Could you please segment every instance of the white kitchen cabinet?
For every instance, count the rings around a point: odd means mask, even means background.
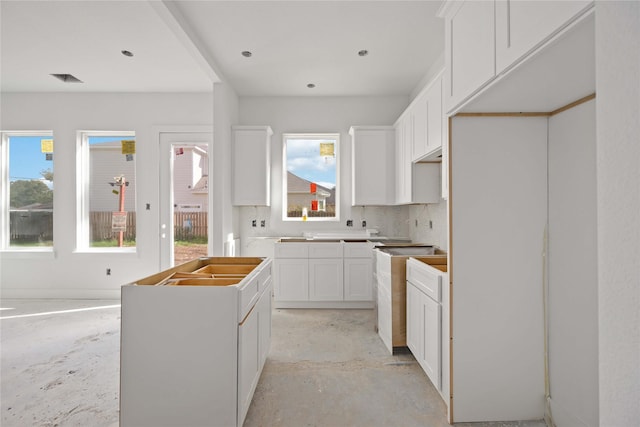
[[[372,260],[370,256],[369,258],[344,258],[344,299],[354,301],[371,301],[373,296],[372,281]]]
[[[270,175],[271,169],[270,158],[272,129],[267,126],[233,126],[232,160],[232,184],[233,206],[270,206]]]
[[[443,93],[442,82],[443,72],[440,72],[425,88],[412,103],[408,108],[411,116],[413,129],[411,145],[412,145],[411,161],[415,162],[429,158],[434,158],[438,156],[443,143],[443,130],[442,126],[443,112]]]
[[[506,69],[524,57],[592,5],[594,1],[584,0],[562,1],[535,1],[529,0],[521,1],[499,0],[495,2],[496,54],[496,66],[498,74]]]
[[[418,291],[416,287],[407,285],[406,294],[407,298],[406,305],[407,324],[406,333],[406,338],[407,346],[417,359],[418,360],[419,351],[422,347],[422,342],[424,338],[423,334],[419,334],[420,328],[420,315],[422,314],[421,307],[421,299]]]
[[[493,0],[481,0],[477,1],[451,2],[446,4],[443,11],[445,20],[445,64],[446,68],[445,83],[445,99],[447,107],[447,112],[451,110],[486,84],[495,76],[495,13]]]
[[[121,343],[120,348],[120,425],[124,427],[193,425],[202,426],[242,426],[269,349],[271,333],[271,260],[258,258],[230,258],[219,257],[197,259],[122,287]],[[224,278],[184,278],[195,271],[210,268],[236,275],[236,279]],[[173,279],[178,273],[183,279]]]
[[[428,89],[426,94],[427,100],[427,147],[423,157],[436,152],[442,147],[443,143],[443,127],[442,129],[444,111],[443,110],[443,99],[442,94],[443,90],[442,83],[442,73],[435,80]]]
[[[414,356],[433,384],[439,391],[441,387],[441,305],[427,296],[410,283],[407,283],[407,343]]]
[[[274,276],[275,280],[274,289],[274,296],[276,301],[309,301],[309,266],[307,258],[278,258],[277,253],[274,262]],[[287,245],[298,245],[296,244],[291,244],[287,243]]]
[[[420,203],[439,203],[441,191],[440,180],[440,164],[423,162],[417,163],[412,163],[412,157],[413,119],[410,114],[406,113],[396,122],[396,205]]]
[[[445,99],[446,111],[450,113],[458,110],[478,92],[494,80],[520,63],[566,27],[593,8],[594,2],[586,0],[564,1],[540,1],[526,0],[520,1],[500,0],[450,1],[445,2],[438,15],[445,19]]]
[[[262,294],[254,309],[239,326],[238,345],[238,371],[239,375],[238,390],[238,417],[241,426],[244,421],[269,350],[271,337],[271,288],[270,284]]]
[[[410,147],[412,136],[412,128],[411,117],[408,113],[400,118],[396,124],[396,146],[395,153],[396,175],[396,204],[400,204],[409,203],[411,198],[411,164]]]
[[[424,371],[447,403],[448,399],[443,380],[443,361],[448,354],[448,323],[444,321],[443,316],[444,311],[442,304],[445,299],[443,290],[446,286],[447,274],[432,266],[415,258],[411,258],[406,262],[407,294],[407,345]]]
[[[410,105],[407,113],[410,117],[412,128],[412,137],[410,142],[411,150],[411,160],[415,161],[426,155],[428,151],[429,103],[428,92],[422,91]]]
[[[350,128],[350,134],[352,138],[352,205],[393,205],[395,201],[395,132],[392,126],[355,126]]]
[[[309,258],[309,301],[339,301],[343,300],[344,291],[343,282],[343,258]]]
[[[370,256],[371,250],[369,243],[317,242],[304,243],[295,242],[276,242],[274,250],[275,255],[274,264],[275,295],[274,305],[279,308],[373,308],[373,301],[371,287],[372,268]],[[358,262],[348,262],[345,271],[346,254]],[[356,273],[365,275],[362,277],[352,277]],[[369,259],[361,259],[369,255]]]

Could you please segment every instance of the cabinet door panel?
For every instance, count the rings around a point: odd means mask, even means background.
[[[475,92],[495,76],[495,32],[494,1],[480,1],[469,1],[462,3],[456,12],[446,18],[445,24],[446,38],[445,54],[448,67],[446,100],[449,111],[466,98]]]
[[[343,259],[309,259],[309,301],[343,301]]]
[[[406,305],[407,325],[407,334],[406,332],[407,345],[413,354],[416,360],[420,361],[423,356],[420,352],[422,348],[419,337],[423,334],[422,328],[423,324],[421,316],[422,310],[420,295],[416,288],[407,282],[407,301]]]
[[[420,292],[423,324],[423,332],[424,330],[422,345],[422,365],[427,375],[438,390],[441,390],[441,306],[433,300]]]
[[[263,365],[269,352],[271,340],[272,302],[271,289],[267,289],[263,294],[258,304],[257,308],[259,313],[259,343],[260,365],[261,367]]]
[[[428,93],[423,93],[412,105],[411,109],[412,125],[413,131],[411,160],[415,161],[427,154],[428,148],[428,132],[429,104]]]
[[[386,293],[383,288],[378,287],[377,303],[378,309],[378,333],[390,353],[393,353],[392,344],[392,332],[391,309],[391,299],[390,294]]]
[[[521,1],[501,0],[496,2],[496,64],[498,74],[504,70],[554,34],[593,2],[586,0],[562,1]]]
[[[360,258],[362,259],[344,259],[344,300],[351,301],[371,301],[373,296],[372,293],[372,259]]]
[[[275,299],[282,301],[309,301],[309,268],[307,259],[274,259],[275,285]]]
[[[259,329],[258,320],[259,316],[258,311],[254,310],[239,326],[238,331],[238,403],[239,419],[243,420],[246,413],[251,402],[254,388],[254,382],[257,382],[257,376],[259,372],[260,361],[259,348]]]
[[[392,127],[376,129],[366,129],[352,128],[350,132],[352,136],[352,205],[392,205],[395,201],[395,157],[394,153],[395,145],[395,132]]]
[[[442,147],[442,119],[443,115],[442,104],[442,79],[438,78],[427,93],[427,138],[426,136],[427,145],[425,154],[430,153]]]

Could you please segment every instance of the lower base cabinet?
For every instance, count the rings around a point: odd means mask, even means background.
[[[446,270],[446,264],[439,265],[439,269],[420,261],[421,257],[407,259],[406,265],[406,293],[407,345],[423,370],[439,392],[447,405],[449,401],[449,378],[448,369],[449,365],[448,280],[448,274],[440,269]]]
[[[410,283],[407,283],[407,345],[420,365],[437,389],[441,390],[441,305],[435,301]]]
[[[274,307],[279,308],[374,308],[373,283],[372,243],[364,242],[351,243],[341,242],[315,242],[311,243],[293,242],[276,242],[274,249]]]
[[[217,427],[242,426],[269,351],[271,335],[272,291],[271,260],[265,258],[227,258],[199,259],[122,287],[120,373],[120,427],[207,426]],[[184,276],[203,268],[214,270],[225,278],[191,279],[169,283],[167,278]]]
[[[238,414],[239,426],[243,423],[249,408],[269,350],[271,335],[271,288],[261,296],[254,309],[238,327]]]

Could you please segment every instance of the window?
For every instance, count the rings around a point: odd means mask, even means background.
[[[312,221],[339,221],[339,198],[337,192],[338,172],[339,134],[285,134],[283,142],[283,162],[284,166],[283,189],[283,220]]]
[[[0,249],[53,249],[53,138],[51,132],[2,132],[0,146],[0,168],[1,174],[0,199],[1,210],[0,219],[2,240],[0,244]]]
[[[90,132],[79,132],[78,142],[79,146],[78,185],[79,202],[77,244],[79,251],[91,248],[116,248],[123,251],[130,250],[136,246],[136,187],[135,164],[135,132],[102,132],[92,131]]]

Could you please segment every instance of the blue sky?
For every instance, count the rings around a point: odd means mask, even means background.
[[[334,142],[336,141],[293,139],[287,139],[287,170],[302,178],[319,184],[328,188],[333,188],[336,184],[336,157],[324,157],[320,156],[320,142]]]
[[[53,161],[46,161],[46,155],[41,152],[41,139],[52,139],[52,136],[10,136],[9,153],[10,181],[19,180],[42,179],[41,171],[49,169],[53,171]]]
[[[9,165],[10,181],[21,180],[42,179],[41,171],[49,169],[55,173],[54,168],[53,161],[47,161],[45,153],[41,153],[41,139],[54,139],[54,154],[55,152],[55,139],[51,136],[11,136],[9,143]],[[89,143],[92,144],[106,142],[117,141],[123,139],[136,139],[133,137],[119,137],[110,136],[106,137],[89,137]]]

